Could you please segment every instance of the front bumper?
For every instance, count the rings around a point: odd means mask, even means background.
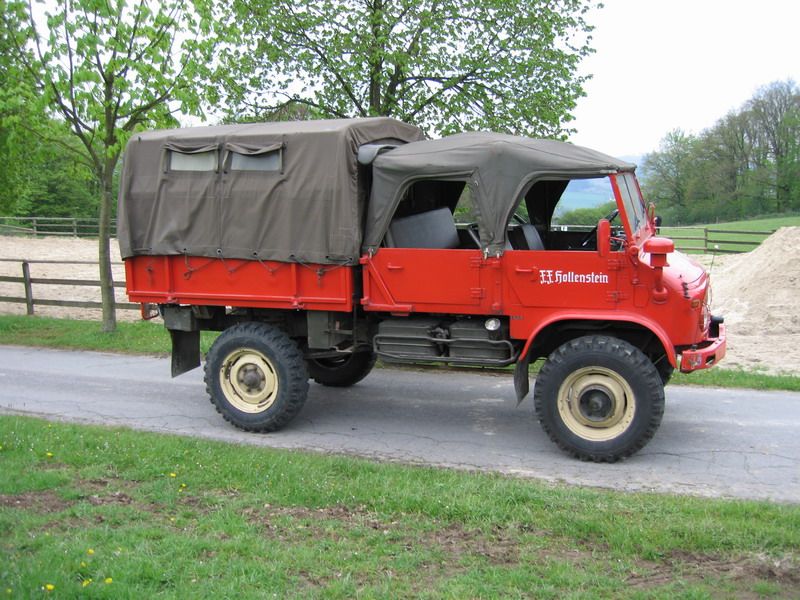
[[[711,367],[720,361],[726,355],[726,333],[724,324],[719,324],[719,328],[718,335],[713,338],[710,337],[697,347],[681,351],[680,371],[686,373]]]

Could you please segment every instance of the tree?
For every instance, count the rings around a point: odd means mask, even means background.
[[[220,7],[225,39],[236,40],[222,56],[231,77],[224,80],[223,91],[238,114],[269,115],[284,106],[304,105],[327,117],[392,116],[440,134],[473,129],[488,129],[542,136],[563,137],[572,130],[565,128],[577,98],[582,97],[585,78],[575,73],[582,58],[590,52],[591,30],[583,18],[591,6],[590,0],[340,0],[233,0]]]
[[[775,82],[761,88],[747,104],[749,115],[755,125],[759,142],[767,152],[774,168],[774,186],[777,212],[782,212],[789,209],[798,200],[790,197],[800,173],[800,153],[798,153],[798,139],[800,139],[800,90],[793,80],[782,82]]]
[[[681,213],[686,209],[688,198],[688,192],[690,173],[693,166],[692,154],[696,139],[679,129],[675,129],[667,134],[662,140],[658,151],[649,154],[644,157],[642,166],[643,180],[647,197],[655,202],[660,207],[671,210],[675,218],[670,220],[676,223],[681,222]]]
[[[658,151],[645,156],[642,172],[643,187],[648,196],[656,200],[674,223],[688,223],[726,219],[739,219],[766,213],[780,213],[800,209],[800,91],[792,80],[772,83],[759,89],[754,96],[739,109],[722,118],[712,127],[695,136],[687,135],[679,130],[667,133]]]
[[[124,0],[64,0],[57,5],[35,6],[30,2],[7,2],[2,16],[4,31],[21,33],[9,36],[16,60],[32,83],[42,107],[65,122],[76,141],[62,146],[91,170],[99,190],[99,257],[104,331],[114,331],[116,319],[110,258],[110,219],[112,208],[114,173],[125,142],[136,129],[176,123],[171,112],[179,109],[184,113],[199,114],[202,96],[201,81],[211,58],[211,43],[205,40],[209,22],[204,7],[181,0],[150,1],[141,0],[130,5]],[[179,43],[178,34],[185,40]]]

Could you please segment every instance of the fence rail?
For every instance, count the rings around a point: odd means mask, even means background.
[[[741,253],[750,251],[759,246],[761,242],[777,230],[748,231],[686,226],[688,227],[662,227],[660,234],[675,241],[675,245],[677,250],[699,253],[714,253],[718,254],[729,253]]]
[[[99,218],[47,217],[18,217],[0,216],[0,234],[17,235],[82,237],[95,238],[99,236]],[[112,218],[110,226],[111,237],[116,236],[116,220]]]
[[[10,262],[21,263],[21,276],[12,276],[4,275],[0,276],[0,282],[22,284],[24,289],[24,296],[14,296],[0,295],[0,302],[26,304],[26,314],[34,315],[36,306],[50,306],[76,308],[102,309],[102,303],[95,301],[50,299],[51,298],[39,298],[34,293],[34,285],[39,286],[55,285],[64,286],[83,286],[100,287],[100,280],[32,277],[30,273],[30,264],[96,265],[97,263],[89,261],[39,260],[35,260],[0,258],[0,262]],[[141,310],[138,304],[117,301],[116,309],[127,310]],[[113,285],[117,288],[125,288],[125,281],[115,281]],[[123,263],[113,263],[119,266]]]

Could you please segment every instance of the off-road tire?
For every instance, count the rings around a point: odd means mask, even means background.
[[[665,400],[662,379],[657,369],[644,353],[625,341],[609,336],[594,335],[577,338],[565,343],[550,354],[537,376],[534,389],[534,403],[537,416],[544,430],[555,443],[566,452],[582,460],[598,462],[613,462],[630,456],[646,445],[659,427],[664,411]]]
[[[665,356],[655,365],[661,379],[663,385],[666,386],[669,382],[675,370],[675,369],[669,362]]]
[[[221,333],[208,352],[205,365],[205,381],[210,400],[224,418],[238,428],[253,432],[268,432],[280,429],[295,417],[305,403],[309,387],[305,361],[299,348],[283,331],[265,323],[248,322],[235,325]]]
[[[334,387],[349,387],[364,379],[372,371],[377,358],[374,352],[356,352],[342,358],[322,359],[307,359],[307,366],[309,377],[319,384]]]

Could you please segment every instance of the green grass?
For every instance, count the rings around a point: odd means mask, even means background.
[[[150,321],[118,322],[116,331],[112,333],[102,333],[100,322],[80,320],[62,319],[34,316],[0,315],[0,343],[4,344],[38,346],[55,348],[130,353],[135,354],[168,355],[171,351],[170,336],[161,323]],[[201,339],[201,348],[203,352],[207,351],[216,334],[212,332],[203,332]]]
[[[0,315],[0,344],[128,353],[132,354],[169,355],[172,347],[169,336],[162,324],[142,321],[118,323],[118,330],[111,334],[102,334],[100,322],[11,315]],[[800,391],[800,377],[771,375],[720,368],[713,368],[689,374],[674,373],[671,385],[689,385],[770,390]],[[217,333],[204,331],[201,337],[201,352],[207,352]],[[536,372],[536,365],[532,365],[532,372]],[[432,366],[433,369],[449,367]]]
[[[282,451],[116,429],[54,423],[6,415],[0,421],[0,593],[12,598],[40,597],[49,583],[52,597],[141,598],[260,598],[264,597],[361,598],[417,597],[428,598],[636,598],[799,597],[800,506],[626,493],[550,485],[494,475],[371,463],[365,460]]]

